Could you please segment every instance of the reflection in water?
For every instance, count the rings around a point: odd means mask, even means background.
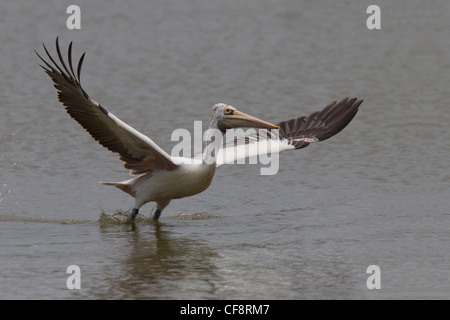
[[[100,225],[101,240],[111,245],[109,252],[116,257],[109,259],[114,262],[114,266],[109,266],[104,275],[103,286],[90,288],[90,294],[102,298],[141,299],[173,299],[190,297],[206,299],[214,296],[215,288],[212,281],[217,278],[216,269],[211,260],[216,254],[204,243],[190,239],[178,238],[175,233],[169,232],[164,224],[135,224],[131,225]]]

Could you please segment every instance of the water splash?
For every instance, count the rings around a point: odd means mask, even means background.
[[[131,217],[131,211],[120,211],[120,210],[108,215],[107,213],[103,211],[101,212],[99,217],[98,222],[103,225],[110,224],[118,225],[123,224],[129,224],[129,221]],[[139,214],[135,219],[134,221],[138,223],[154,223],[152,219],[142,214]]]

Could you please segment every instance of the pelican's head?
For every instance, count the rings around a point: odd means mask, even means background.
[[[245,127],[252,128],[275,129],[279,129],[280,127],[251,116],[239,111],[235,107],[231,106],[221,103],[213,105],[213,108],[211,117],[210,128],[216,128],[223,132],[224,134],[227,129],[234,128]]]

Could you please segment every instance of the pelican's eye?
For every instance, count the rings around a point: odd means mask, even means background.
[[[230,115],[234,113],[234,109],[228,106],[228,108],[227,106],[224,110],[224,114],[226,115]]]

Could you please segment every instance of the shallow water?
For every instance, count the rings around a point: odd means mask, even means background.
[[[81,1],[81,30],[66,29],[67,4],[48,0],[37,4],[24,0],[0,4],[0,89],[0,298],[5,299],[259,299],[450,299],[449,213],[450,159],[448,102],[450,98],[450,5],[443,1],[377,1],[381,9],[381,30],[368,30],[366,25],[368,1],[243,1],[157,1],[151,2]],[[193,120],[208,121],[211,106],[220,101],[273,123],[307,114],[347,95],[366,99],[361,110],[349,126],[336,137],[301,150],[280,154],[280,170],[275,176],[261,176],[258,165],[234,165],[219,168],[209,190],[196,196],[172,202],[164,211],[158,226],[151,222],[152,203],[143,207],[134,226],[123,223],[128,217],[134,200],[117,189],[101,186],[96,181],[128,179],[127,172],[117,158],[94,141],[65,112],[49,79],[40,68],[33,50],[42,51],[42,41],[51,49],[58,34],[63,47],[73,40],[75,56],[87,51],[81,78],[86,91],[118,117],[149,136],[168,152],[177,143],[169,141],[173,128],[193,129]],[[68,265],[79,265],[81,272],[81,290],[69,290],[66,285]],[[381,267],[381,290],[369,290],[366,285],[369,265]]]

